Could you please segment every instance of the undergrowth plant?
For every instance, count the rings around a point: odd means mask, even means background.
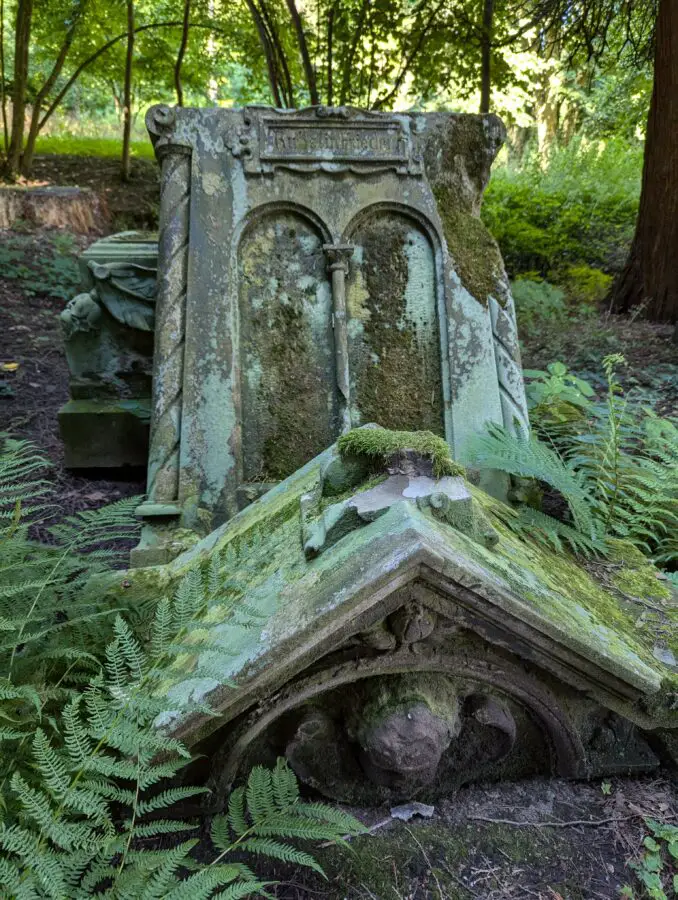
[[[8,441],[0,461],[0,583],[2,643],[0,693],[0,896],[19,900],[101,898],[120,900],[176,900],[217,897],[228,900],[257,895],[267,887],[242,860],[244,852],[320,869],[311,855],[290,841],[339,840],[361,829],[353,818],[327,805],[302,802],[294,775],[282,760],[274,770],[254,769],[243,787],[232,793],[226,815],[215,818],[212,825],[213,859],[202,865],[192,855],[200,823],[176,818],[167,811],[205,791],[205,787],[177,785],[176,776],[192,758],[189,749],[160,725],[194,713],[212,713],[198,689],[207,682],[224,685],[233,657],[228,628],[251,624],[256,613],[233,590],[223,560],[214,554],[208,567],[189,570],[172,597],[162,598],[130,624],[126,610],[97,609],[96,578],[110,561],[111,551],[92,549],[92,545],[128,533],[131,511],[121,504],[95,513],[82,513],[52,530],[52,546],[30,540],[30,525],[44,515],[42,461],[28,444]],[[216,639],[202,626],[203,616],[218,605],[222,626]],[[188,653],[196,659],[189,677],[176,666]],[[169,700],[170,687],[178,678],[187,690]]]
[[[644,898],[651,900],[666,900],[670,897],[678,896],[678,826],[670,823],[662,823],[652,819],[645,819],[646,833],[643,839],[643,849],[639,858],[629,864],[641,886],[639,894],[631,885],[626,885],[622,888],[621,897],[633,900]]]
[[[56,233],[43,236],[40,240],[40,252],[36,253],[36,236],[29,234],[16,234],[4,238],[0,250],[0,264],[4,277],[18,283],[25,294],[29,296],[41,296],[45,295],[66,301],[71,298],[80,281],[80,276],[76,259],[76,247],[72,235]],[[19,226],[15,223],[14,230],[19,232]]]
[[[569,511],[565,520],[556,519],[526,505],[506,513],[507,524],[515,530],[559,549],[565,544],[580,553],[605,555],[609,538],[628,540],[661,565],[674,569],[678,563],[678,428],[673,421],[657,417],[652,411],[629,404],[615,373],[624,360],[616,353],[603,359],[607,382],[607,398],[604,404],[595,403],[579,378],[566,381],[566,374],[560,368],[543,377],[541,386],[531,392],[534,429],[529,434],[517,427],[513,432],[497,426],[471,441],[467,450],[467,460],[521,478],[543,482],[563,497]],[[560,389],[547,390],[552,378],[560,381]]]

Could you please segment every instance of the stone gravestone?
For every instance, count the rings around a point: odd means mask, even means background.
[[[146,466],[150,414],[157,261],[157,245],[154,236],[126,232],[94,242],[79,258],[81,289],[60,315],[70,376],[69,401],[59,410],[59,427],[64,444],[66,465],[75,468]]]
[[[207,532],[303,465],[349,428],[372,421],[389,428],[426,429],[445,437],[457,453],[468,436],[491,422],[527,422],[512,302],[499,251],[477,216],[490,167],[505,135],[497,117],[448,114],[386,114],[322,107],[286,112],[265,108],[195,110],[160,106],[150,109],[146,121],[162,168],[151,436],[148,471],[148,501],[139,509],[148,524],[133,560],[138,566],[166,561],[179,550],[181,529]]]
[[[448,797],[468,781],[547,775],[585,777],[651,771],[678,760],[678,671],[665,643],[678,613],[673,594],[637,549],[618,541],[619,569],[598,581],[572,556],[509,529],[511,509],[470,480],[456,460],[467,437],[491,422],[527,424],[511,297],[497,248],[478,218],[480,199],[504,131],[494,116],[382,115],[343,109],[283,112],[264,109],[196,111],[155,107],[147,119],[162,166],[151,434],[145,530],[131,570],[100,579],[98,592],[112,607],[169,598],[196,598],[196,612],[177,654],[167,654],[161,687],[164,709],[156,724],[195,747],[208,770],[210,813],[224,809],[230,789],[254,766],[285,757],[304,785],[330,798],[359,804]],[[637,601],[624,592],[630,580],[657,614],[640,623]]]

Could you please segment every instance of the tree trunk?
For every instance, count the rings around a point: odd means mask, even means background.
[[[309,92],[310,101],[311,105],[315,106],[319,104],[315,73],[310,56],[301,18],[296,5],[295,0],[287,0],[287,4],[290,15],[296,34],[303,67]]]
[[[60,75],[69,53],[82,12],[74,14],[71,26],[67,31],[57,57],[48,76],[34,98],[29,130],[21,160],[21,172],[25,177],[29,176],[33,160],[37,138],[41,128],[41,111],[45,101]]]
[[[3,136],[3,149],[6,157],[9,146],[9,135],[7,109],[6,82],[6,76],[4,46],[5,39],[4,28],[4,0],[0,0],[0,105],[2,118]]]
[[[481,92],[479,114],[486,114],[490,112],[491,94],[491,64],[492,42],[492,32],[494,8],[494,0],[484,0],[483,17],[481,39]]]
[[[132,69],[135,36],[134,27],[134,0],[127,0],[127,45],[125,67],[123,110],[123,138],[121,176],[124,181],[130,181],[131,167],[130,148],[132,119]]]
[[[11,132],[5,168],[5,173],[9,178],[17,175],[19,170],[23,145],[26,103],[26,92],[28,83],[29,55],[29,47],[33,8],[33,0],[19,0],[17,7],[16,20],[14,74],[12,93],[12,113]]]
[[[177,97],[177,105],[182,107],[184,102],[183,93],[183,88],[181,78],[181,70],[188,43],[191,0],[185,0],[184,5],[182,32],[179,48],[174,71],[175,88]]]
[[[612,304],[617,311],[626,311],[640,304],[646,304],[645,313],[650,320],[678,323],[678,144],[675,139],[678,132],[678,3],[674,0],[660,0],[656,31],[654,86],[647,128],[640,207],[635,234],[626,267],[615,288]]]

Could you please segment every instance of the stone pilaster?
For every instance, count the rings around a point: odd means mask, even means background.
[[[150,111],[148,124],[161,167],[161,200],[159,222],[158,260],[152,410],[147,482],[147,501],[138,508],[138,514],[155,522],[145,527],[140,546],[131,554],[134,565],[146,565],[165,561],[171,554],[163,549],[171,532],[171,522],[181,514],[179,491],[180,474],[179,458],[182,412],[188,257],[191,156],[191,149],[171,141],[175,114],[173,108],[159,107]]]
[[[346,297],[346,277],[349,271],[349,261],[354,251],[354,246],[347,244],[325,244],[323,248],[327,257],[332,287],[334,343],[337,385],[340,395],[340,413],[342,433],[351,429],[350,402],[350,385],[347,326]]]

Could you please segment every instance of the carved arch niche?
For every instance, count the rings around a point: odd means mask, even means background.
[[[374,422],[388,428],[415,430],[425,429],[441,435],[445,434],[444,376],[442,359],[439,308],[440,291],[435,248],[427,227],[406,212],[389,206],[378,205],[364,211],[348,230],[346,239],[353,247],[347,286],[349,368],[351,377],[352,425]]]
[[[238,289],[242,442],[242,477],[245,482],[278,481],[294,472],[335,440],[339,429],[332,321],[332,296],[323,244],[327,239],[320,226],[302,211],[274,206],[257,213],[245,229],[238,248]]]

